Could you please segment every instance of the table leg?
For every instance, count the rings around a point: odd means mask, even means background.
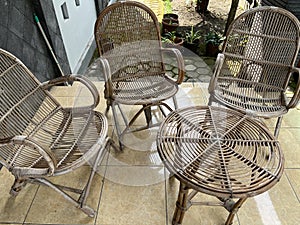
[[[248,198],[240,198],[232,207],[230,210],[228,208],[227,210],[229,210],[229,215],[227,218],[227,219],[225,223],[225,225],[231,225],[233,224],[233,220],[235,215],[239,209],[246,200]]]
[[[173,217],[172,222],[173,225],[181,225],[185,213],[189,207],[188,202],[188,194],[189,188],[184,183],[180,182],[180,186],[179,190],[178,197],[176,204],[176,206]]]

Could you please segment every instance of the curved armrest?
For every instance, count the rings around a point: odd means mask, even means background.
[[[292,98],[289,102],[287,106],[287,110],[288,109],[296,107],[300,99],[300,69],[295,67],[293,67],[291,71],[292,73],[295,72],[298,76],[298,80],[295,91],[294,90],[294,94]]]
[[[173,55],[175,55],[178,67],[178,77],[176,82],[177,84],[181,84],[183,81],[185,74],[185,67],[183,57],[181,53],[178,49],[174,48],[161,48],[161,50],[165,52],[170,52],[175,54]]]
[[[109,63],[107,59],[103,57],[100,57],[99,59],[102,66],[103,71],[104,75],[105,83],[105,97],[106,99],[112,96],[113,92],[111,77],[111,71]]]
[[[47,81],[41,84],[41,85],[43,89],[47,89],[58,84],[66,83],[71,83],[71,85],[74,81],[78,81],[85,85],[89,90],[93,96],[94,100],[93,108],[94,108],[99,104],[100,98],[98,91],[96,87],[90,80],[83,76],[79,75],[71,75],[73,74],[65,76],[64,76],[53,79],[49,81]]]
[[[13,136],[15,137],[3,138],[5,139],[0,139],[0,146],[3,145],[24,145],[30,147],[35,150],[45,159],[49,166],[49,175],[52,175],[54,172],[56,168],[57,164],[56,158],[52,152],[47,149],[44,148],[35,141],[26,136]]]
[[[216,83],[215,84],[217,77],[218,77],[223,64],[225,59],[225,55],[221,53],[219,53],[216,60],[215,65],[213,76],[211,78],[208,89],[209,93],[212,93],[214,91]]]

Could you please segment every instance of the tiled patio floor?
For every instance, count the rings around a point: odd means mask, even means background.
[[[178,187],[178,182],[174,177],[170,177],[159,158],[155,144],[156,128],[131,135],[126,138],[126,147],[123,152],[115,152],[112,148],[100,166],[88,201],[89,205],[97,210],[96,218],[89,218],[52,190],[42,186],[36,186],[29,184],[22,190],[16,198],[10,197],[9,190],[13,182],[13,178],[5,168],[0,171],[0,225],[7,224],[87,224],[110,225],[170,225],[177,195]],[[279,139],[285,154],[285,171],[279,183],[268,192],[248,200],[239,211],[233,225],[295,225],[300,224],[300,134],[300,111],[295,109],[290,111],[284,119]],[[228,212],[222,208],[207,206],[193,206],[186,212],[183,225],[219,225],[224,224]],[[183,83],[177,97],[180,107],[207,103],[207,83]],[[69,105],[86,103],[87,95],[75,86],[71,87],[55,87],[51,91],[63,105]],[[57,177],[55,179],[64,183],[72,183],[80,185],[86,177],[87,166],[67,176]],[[102,98],[97,110],[104,112],[105,108],[105,102],[103,98],[103,82],[96,83]],[[114,137],[114,128],[112,124],[111,111],[108,115],[110,125],[110,135]],[[206,199],[211,197],[202,195],[197,196]],[[126,112],[131,113],[135,109],[129,108]],[[80,93],[83,97],[78,97]]]

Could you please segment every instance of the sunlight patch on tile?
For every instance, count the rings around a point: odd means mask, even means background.
[[[262,194],[254,197],[255,202],[256,202],[259,213],[260,216],[264,225],[281,225],[281,223],[276,212],[275,208],[274,208],[272,200],[271,200],[269,195],[268,192],[266,192]]]

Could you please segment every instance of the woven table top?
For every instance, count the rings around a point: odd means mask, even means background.
[[[158,133],[157,140],[158,151],[160,156],[168,170],[176,176],[180,181],[184,182],[194,189],[201,192],[219,197],[244,198],[254,196],[268,190],[278,182],[283,172],[283,155],[279,143],[262,123],[246,115],[236,111],[217,107],[198,106],[180,109],[173,112],[168,116],[162,124]]]

